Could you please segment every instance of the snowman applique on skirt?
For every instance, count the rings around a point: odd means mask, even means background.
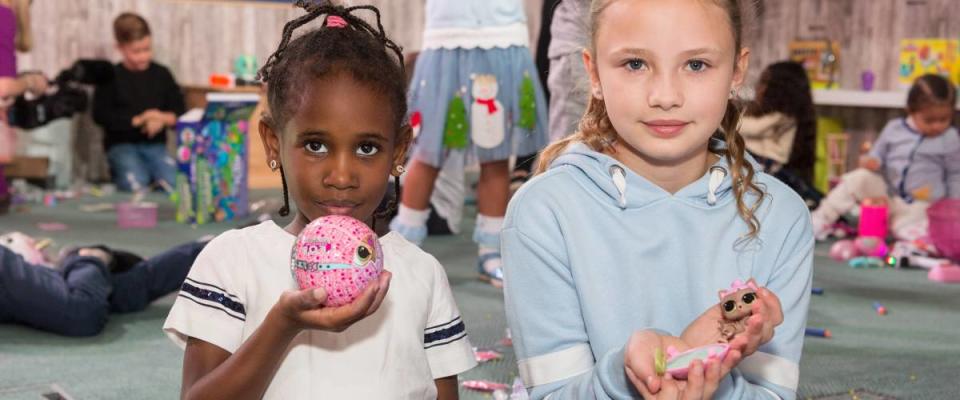
[[[540,151],[548,142],[546,99],[528,46],[510,46],[487,48],[478,47],[437,48],[424,50],[418,57],[408,93],[410,120],[415,136],[412,158],[437,168],[441,167],[451,151],[464,151],[469,160],[482,163],[506,160],[513,155],[526,155]]]

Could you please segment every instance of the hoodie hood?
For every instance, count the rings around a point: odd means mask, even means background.
[[[613,157],[593,150],[581,142],[575,142],[550,164],[550,170],[566,167],[573,167],[592,183],[595,188],[619,208],[624,209],[641,207],[665,198],[673,197],[701,207],[711,207],[721,205],[733,199],[732,192],[732,183],[726,158],[721,156],[700,178],[672,194],[632,171]],[[713,138],[710,144],[711,149],[726,149],[725,141]],[[750,156],[745,156],[758,172],[761,168]]]

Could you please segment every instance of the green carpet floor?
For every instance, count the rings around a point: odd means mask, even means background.
[[[814,285],[825,289],[824,295],[813,297],[808,326],[831,329],[833,339],[807,338],[801,368],[800,398],[852,398],[959,399],[957,377],[960,372],[960,285],[951,286],[928,281],[923,270],[856,270],[825,258],[827,245],[817,246]],[[179,394],[182,354],[159,330],[174,298],[167,296],[140,313],[112,316],[104,333],[94,338],[66,338],[13,325],[0,325],[0,399],[39,399],[42,393],[60,389],[72,399],[172,399]],[[162,221],[155,230],[117,230],[113,213],[82,213],[77,206],[104,200],[88,198],[61,203],[57,208],[32,207],[29,211],[0,216],[0,231],[19,230],[33,235],[53,238],[58,246],[103,243],[151,255],[169,246],[236,227],[239,221],[193,227]],[[474,249],[469,239],[473,221],[467,220],[462,235],[429,238],[425,246],[445,267],[475,347],[501,349],[505,358],[487,363],[462,375],[461,379],[482,379],[510,383],[517,372],[511,348],[500,345],[506,327],[501,292],[476,279]],[[70,228],[61,232],[41,232],[36,228],[39,222],[62,222]],[[872,310],[872,301],[880,301],[890,310],[887,316],[879,316]],[[462,392],[462,399],[491,398],[485,394]],[[172,206],[161,207],[161,219],[172,219]],[[272,191],[252,193],[253,200],[277,195]]]

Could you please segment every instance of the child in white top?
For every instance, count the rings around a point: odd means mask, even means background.
[[[321,306],[327,296],[323,289],[299,290],[287,264],[295,237],[312,219],[331,214],[348,215],[371,224],[385,212],[379,209],[390,176],[398,177],[411,136],[409,127],[402,125],[407,108],[400,49],[383,34],[382,28],[371,26],[353,14],[356,9],[378,10],[369,6],[347,8],[307,5],[308,14],[286,25],[280,47],[261,72],[268,85],[269,114],[259,126],[270,167],[282,174],[285,201],[290,194],[298,210],[292,222],[283,229],[270,221],[245,229],[226,232],[209,244],[196,262],[163,328],[177,344],[185,347],[182,398],[214,398],[453,399],[457,397],[457,375],[476,365],[467,335],[442,268],[435,259],[395,233],[381,237],[385,271],[351,304],[333,309]],[[297,27],[325,14],[324,25],[291,41],[290,36]]]

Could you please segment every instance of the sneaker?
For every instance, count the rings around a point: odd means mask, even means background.
[[[478,257],[478,271],[480,275],[480,279],[489,283],[496,288],[503,288],[503,274],[502,265],[487,271],[485,267],[486,263],[493,260],[498,260],[502,257],[500,253],[487,253]]]

